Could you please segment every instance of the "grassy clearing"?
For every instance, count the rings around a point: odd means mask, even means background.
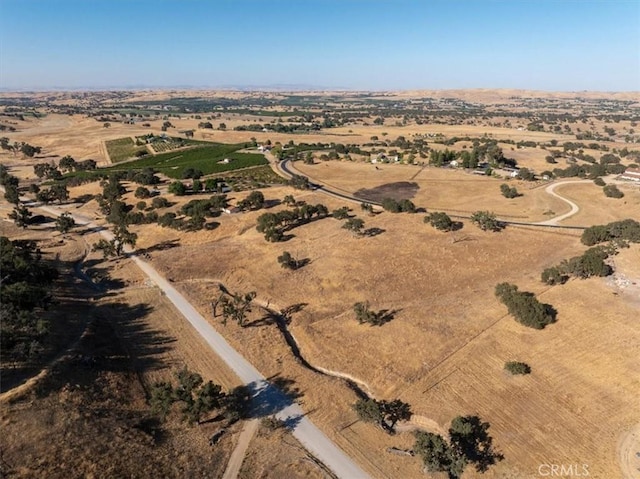
[[[110,158],[113,163],[116,163],[124,161],[135,156],[136,152],[142,150],[146,150],[146,147],[137,147],[131,137],[126,137],[113,140],[105,141],[105,145],[107,149]]]

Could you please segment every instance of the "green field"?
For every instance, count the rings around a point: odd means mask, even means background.
[[[132,138],[128,137],[105,141],[106,148],[112,163],[117,163],[128,159],[134,157],[137,151],[143,150],[148,151],[145,146],[136,146]]]
[[[238,153],[238,150],[244,148],[245,144],[217,144],[213,143],[208,146],[204,146],[172,152],[164,153],[146,157],[126,164],[126,169],[141,169],[147,167],[151,167],[165,174],[170,177],[180,179],[185,169],[190,168],[202,171],[204,175],[269,164],[262,154]],[[124,166],[109,167],[108,170],[122,170]],[[232,160],[227,164],[219,162],[225,158]]]

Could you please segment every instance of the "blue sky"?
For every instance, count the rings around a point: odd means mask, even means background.
[[[12,89],[60,87],[71,88],[191,86],[200,87],[301,85],[316,87],[381,90],[390,89],[509,88],[573,91],[640,91],[640,1],[517,0],[503,1],[469,0],[145,0],[0,0],[0,87]]]

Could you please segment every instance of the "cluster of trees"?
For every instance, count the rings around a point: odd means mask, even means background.
[[[555,322],[557,313],[554,308],[550,305],[539,302],[533,293],[519,291],[517,286],[507,283],[499,283],[495,289],[495,295],[499,298],[501,302],[507,306],[509,312],[517,321],[526,326],[536,329],[542,329],[547,325]]]
[[[36,195],[36,199],[41,202],[46,204],[54,201],[58,201],[60,203],[69,199],[69,193],[66,182],[60,181],[53,184],[47,189],[38,189]]]
[[[581,255],[563,261],[560,265],[551,267],[544,270],[541,275],[541,279],[544,283],[549,285],[564,284],[570,276],[585,279],[594,276],[602,277],[611,275],[614,269],[604,261],[617,251],[614,245],[608,246],[596,246],[588,249]]]
[[[602,225],[595,225],[585,229],[581,237],[581,242],[587,246],[592,246],[597,244],[611,241],[622,242],[626,241],[631,242],[640,243],[640,222],[632,219],[627,219]]]
[[[182,215],[189,216],[188,221],[182,218],[178,218],[176,214],[172,212],[168,212],[158,218],[158,224],[161,226],[186,231],[197,231],[206,227],[211,228],[217,226],[217,223],[206,224],[206,218],[218,216],[223,208],[228,207],[228,200],[226,195],[214,195],[207,199],[200,199],[192,200],[181,207],[180,212]],[[168,206],[168,201],[164,198],[154,198],[151,204],[155,207],[164,207]]]
[[[294,188],[302,190],[308,190],[312,188],[312,186],[307,177],[300,175],[293,175],[291,179],[289,180],[288,184]]]
[[[265,234],[265,240],[272,242],[278,242],[284,240],[284,232],[311,221],[314,219],[319,219],[327,217],[329,212],[326,206],[322,204],[312,205],[306,203],[299,207],[297,206],[292,209],[280,211],[276,213],[264,213],[257,218],[257,231]]]
[[[492,437],[488,434],[489,423],[481,421],[478,416],[458,416],[451,422],[448,441],[438,434],[419,431],[415,434],[416,441],[412,450],[423,459],[425,471],[430,472],[446,472],[450,479],[459,479],[467,466],[473,465],[478,472],[485,472],[490,466],[503,459],[502,455],[494,450]]]
[[[3,363],[10,361],[25,361],[42,351],[48,328],[43,312],[52,301],[51,284],[58,276],[58,271],[43,260],[41,253],[34,241],[19,240],[11,241],[3,235],[0,239],[0,311],[1,318],[0,325],[0,352]]]
[[[577,177],[594,179],[594,178],[611,174],[622,174],[626,169],[625,165],[613,163],[601,164],[579,165],[574,163],[563,169],[559,168],[555,168],[550,172],[544,172],[544,174],[552,173],[550,176],[562,178],[565,177]]]
[[[522,195],[520,195],[520,194],[515,187],[510,187],[506,184],[501,184],[500,187],[501,192],[504,197],[510,199],[515,198]]]
[[[376,326],[380,326],[392,320],[395,312],[384,309],[379,311],[374,311],[370,309],[370,305],[368,301],[363,302],[358,302],[354,304],[353,308],[357,321],[361,324],[367,323]]]
[[[107,179],[102,181],[101,184],[103,189],[101,194],[96,196],[102,212],[107,215],[106,220],[113,225],[113,237],[109,240],[102,238],[92,246],[92,251],[102,251],[103,255],[105,259],[112,256],[117,257],[123,255],[125,244],[134,248],[137,241],[137,234],[129,231],[127,226],[131,220],[127,212],[131,209],[125,203],[119,200],[124,192],[124,188],[120,183],[117,175],[112,175]]]
[[[245,415],[248,402],[248,391],[243,387],[237,388],[228,393],[224,393],[221,386],[210,381],[204,382],[200,374],[190,371],[186,367],[175,374],[178,384],[174,386],[169,382],[159,382],[152,387],[150,393],[150,403],[152,412],[158,416],[161,420],[165,420],[175,404],[181,404],[182,419],[191,424],[195,423],[200,424],[204,415],[213,411],[220,411],[231,422],[238,420]]]
[[[240,201],[237,205],[239,209],[243,211],[248,210],[257,210],[262,208],[265,204],[265,197],[261,191],[253,191],[244,199]]]
[[[37,147],[29,144],[25,142],[18,142],[10,143],[9,138],[3,136],[0,140],[0,147],[2,150],[11,151],[16,156],[19,151],[25,156],[32,158],[37,154],[41,153],[42,150],[41,147]]]
[[[81,161],[77,161],[69,155],[67,155],[60,160],[57,166],[54,162],[46,163],[38,163],[33,166],[34,174],[39,178],[58,180],[62,177],[62,173],[68,173],[74,171],[90,171],[95,170],[97,166],[97,162],[93,159],[89,159]]]
[[[406,421],[410,419],[412,415],[411,406],[408,404],[398,399],[391,401],[382,400],[380,401],[370,398],[364,398],[359,400],[352,406],[361,421],[375,423],[387,432],[391,434],[395,432],[395,427],[398,421]]]
[[[398,201],[392,198],[386,198],[382,200],[382,207],[387,211],[394,213],[406,212],[411,213],[416,213],[416,208],[414,203],[407,199],[405,199]]]
[[[471,222],[478,226],[481,230],[486,231],[491,231],[496,232],[501,230],[504,228],[504,224],[496,219],[496,217],[494,213],[487,211],[477,211],[472,214],[470,218]]]

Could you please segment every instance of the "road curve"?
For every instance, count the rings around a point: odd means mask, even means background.
[[[226,341],[190,303],[184,296],[180,293],[148,263],[132,254],[131,258],[135,263],[161,290],[190,324],[194,327],[212,349],[236,374],[251,390],[258,409],[265,415],[273,414],[284,422],[301,444],[313,455],[330,469],[337,477],[345,479],[364,479],[370,477],[349,457],[341,450],[316,426],[306,417],[302,409],[281,391],[268,382],[264,376]],[[78,225],[92,227],[108,240],[114,238],[109,231],[93,225],[88,218],[77,215],[73,215]],[[60,215],[62,211],[55,207],[42,207],[42,209],[56,216]]]
[[[570,205],[571,209],[569,212],[555,217],[551,219],[536,223],[534,224],[541,225],[557,225],[559,221],[566,219],[576,214],[580,209],[578,205],[572,201],[562,196],[555,192],[555,188],[562,185],[566,184],[577,183],[593,183],[589,180],[574,180],[572,181],[564,181],[550,184],[545,188],[545,192],[565,202]]]
[[[554,191],[557,186],[572,183],[590,183],[590,180],[575,180],[571,181],[564,181],[551,184],[545,188],[545,192],[569,204],[571,208],[569,212],[541,222],[519,222],[506,220],[502,220],[503,223],[508,224],[530,226],[564,227],[557,224],[561,221],[577,213],[580,209],[578,205],[564,197],[558,194]],[[352,195],[339,192],[325,186],[312,182],[314,189],[337,198],[359,203],[366,202],[381,207],[381,203],[369,200],[365,200]],[[271,154],[270,162],[273,169],[281,176],[291,178],[292,175],[299,174],[292,170],[289,164],[290,160],[286,159],[279,162]],[[586,229],[582,226],[565,226],[565,228],[580,229]],[[466,216],[452,215],[457,218],[468,219]]]

